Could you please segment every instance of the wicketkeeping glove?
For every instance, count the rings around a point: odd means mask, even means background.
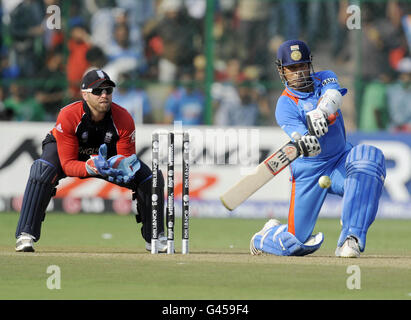
[[[106,177],[111,174],[112,174],[112,170],[109,166],[107,160],[107,146],[106,144],[102,144],[99,149],[99,151],[98,155],[93,155],[86,161],[85,166],[87,171],[89,175],[93,176],[100,175],[104,177]]]
[[[107,161],[109,166],[112,170],[108,178],[109,181],[119,183],[127,183],[134,178],[136,172],[140,169],[141,165],[140,161],[138,160],[136,155],[134,153],[132,156],[126,157],[122,155],[117,155],[112,157]]]

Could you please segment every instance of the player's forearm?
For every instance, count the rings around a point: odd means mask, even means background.
[[[85,162],[76,160],[67,160],[61,162],[63,170],[66,175],[70,177],[86,177],[90,176],[87,172],[85,164]]]

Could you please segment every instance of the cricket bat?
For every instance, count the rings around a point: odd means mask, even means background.
[[[244,177],[219,198],[223,204],[228,210],[232,211],[247,199],[291,163],[300,156],[301,152],[297,144],[293,141],[289,141],[278,150],[268,157],[262,162],[249,174]]]
[[[228,210],[232,211],[252,195],[275,176],[301,155],[301,151],[297,143],[290,140],[278,150],[269,156],[261,163],[248,175],[244,177],[219,198],[222,203]],[[327,120],[328,124],[334,122],[337,116],[337,112],[329,116]],[[296,132],[291,137],[296,141],[302,137]],[[310,135],[313,129],[309,127]]]

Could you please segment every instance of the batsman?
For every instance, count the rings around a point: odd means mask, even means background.
[[[342,99],[348,90],[340,87],[336,74],[331,71],[314,72],[310,50],[304,42],[297,40],[287,40],[278,48],[276,66],[285,89],[277,102],[275,115],[278,124],[291,138],[296,139],[303,156],[291,163],[290,168],[292,184],[287,225],[273,219],[269,220],[260,231],[254,234],[250,243],[250,250],[253,255],[265,253],[283,256],[301,256],[313,253],[320,248],[324,238],[322,232],[312,235],[319,213],[327,194],[334,194],[342,197],[342,226],[335,253],[337,257],[356,258],[365,250],[367,233],[376,216],[386,174],[384,154],[374,146],[362,144],[354,146],[347,142],[343,118],[341,111]],[[320,187],[317,182],[321,176],[330,176],[332,185],[326,189]]]
[[[24,194],[22,206],[16,232],[16,252],[34,252],[34,242],[40,241],[41,227],[45,217],[45,211],[51,199],[55,194],[59,180],[66,177],[93,178],[103,179],[111,183],[130,189],[133,195],[133,199],[137,199],[137,212],[136,219],[137,223],[142,223],[141,233],[146,243],[146,249],[151,252],[151,190],[152,178],[151,169],[136,156],[135,143],[136,132],[134,122],[128,111],[112,101],[112,94],[115,84],[103,70],[92,70],[83,76],[81,84],[82,100],[70,104],[61,109],[54,127],[43,140],[41,157],[32,164],[28,180]],[[167,248],[167,239],[164,235],[164,227],[163,216],[159,214],[159,252],[165,252]],[[158,210],[163,213],[164,203],[164,196],[159,195]],[[163,176],[159,173],[159,185],[164,186]]]

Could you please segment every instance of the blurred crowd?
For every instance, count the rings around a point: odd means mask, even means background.
[[[137,123],[172,123],[179,120],[188,125],[204,124],[229,125],[275,125],[274,115],[275,101],[282,89],[274,64],[276,50],[283,40],[299,38],[306,41],[314,53],[325,45],[335,64],[328,68],[341,68],[354,59],[360,59],[360,70],[355,74],[361,85],[356,87],[358,99],[358,129],[367,131],[386,130],[411,131],[411,15],[409,1],[366,2],[361,5],[361,42],[354,41],[347,26],[349,0],[324,1],[272,0],[214,0],[213,5],[213,28],[206,31],[207,5],[212,1],[196,0],[0,0],[1,33],[0,66],[1,81],[0,96],[0,119],[20,121],[54,121],[61,107],[81,98],[79,84],[85,72],[94,68],[103,68],[117,84],[112,100],[128,109]],[[49,23],[58,25],[53,5],[61,10],[61,28],[51,28]],[[360,42],[360,57],[356,57],[351,48]]]
[[[358,128],[363,131],[369,131],[386,130],[404,132],[411,132],[411,3],[407,1],[389,1],[385,3],[381,3],[365,6],[362,19],[361,62],[361,95]]]

